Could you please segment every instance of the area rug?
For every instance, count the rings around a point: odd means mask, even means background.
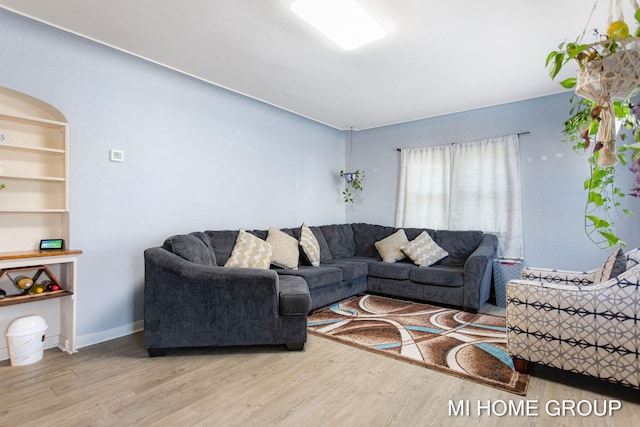
[[[526,395],[530,375],[517,372],[506,350],[506,318],[485,314],[473,314],[449,308],[443,308],[427,304],[404,301],[373,295],[365,295],[351,298],[313,313],[308,317],[308,329],[310,333],[452,375],[520,395]]]

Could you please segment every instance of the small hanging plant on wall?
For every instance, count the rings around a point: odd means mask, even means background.
[[[363,171],[357,170],[354,172],[345,172],[342,170],[340,170],[340,177],[345,180],[345,187],[342,193],[345,203],[354,203],[354,197],[351,190],[358,191],[362,191],[363,189],[362,183],[365,176]]]
[[[638,93],[640,85],[640,27],[631,38],[628,25],[623,20],[620,1],[617,1],[618,17],[616,21],[610,16],[606,35],[595,32],[600,41],[590,44],[581,43],[584,33],[573,43],[561,43],[558,50],[550,52],[546,62],[551,78],[555,78],[567,63],[578,63],[577,77],[570,77],[559,83],[566,88],[575,88],[576,95],[572,96],[569,117],[564,123],[563,141],[572,143],[574,151],[587,154],[592,173],[583,183],[588,195],[585,210],[585,232],[592,242],[603,249],[617,245],[626,246],[615,231],[615,217],[632,215],[631,210],[621,209],[620,199],[626,195],[640,198],[640,105],[631,102],[631,98]],[[615,185],[617,163],[627,167],[635,176],[635,186],[626,192]],[[633,0],[635,11],[635,20],[640,24],[640,10]],[[618,135],[617,124],[629,130]],[[633,136],[634,141],[627,141],[628,133]],[[624,142],[617,146],[617,139]]]

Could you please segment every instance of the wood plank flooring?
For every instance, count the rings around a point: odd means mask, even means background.
[[[0,362],[0,426],[366,426],[538,426],[633,426],[640,418],[640,392],[583,377],[547,369],[536,369],[526,397],[511,394],[311,335],[303,352],[288,352],[282,347],[219,348],[177,350],[162,358],[149,358],[143,347],[142,333],[133,335],[81,349],[77,354],[69,355],[54,349],[45,351],[43,361],[23,367],[11,367],[8,360]],[[620,401],[622,406],[610,416],[549,416],[544,406],[562,399],[576,402],[583,401],[597,402],[597,411],[613,400]],[[515,406],[526,401],[536,401],[538,416],[498,415],[509,404]],[[449,400],[469,402],[470,410],[468,416],[449,414]],[[478,413],[477,402],[485,403],[492,401],[498,414]]]

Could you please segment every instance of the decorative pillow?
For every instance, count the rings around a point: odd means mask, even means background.
[[[270,267],[272,255],[272,248],[270,244],[259,238],[247,232],[243,229],[240,229],[236,242],[230,257],[224,265],[226,267],[239,267],[246,268],[267,269]]]
[[[320,250],[319,243],[313,232],[311,230],[304,222],[301,227],[300,244],[304,253],[312,266],[317,267],[320,265]]]
[[[400,247],[401,250],[417,265],[423,267],[427,267],[446,257],[448,253],[435,243],[435,242],[425,230],[412,241],[407,244]]]
[[[626,256],[619,247],[606,259],[602,267],[595,273],[594,278],[594,284],[600,283],[608,280],[612,278],[616,277],[620,274],[625,271],[626,267]]]
[[[297,270],[299,257],[298,241],[293,237],[274,227],[269,227],[268,234],[266,242],[270,244],[272,248],[272,257],[271,264],[283,268]]]
[[[374,243],[375,246],[384,262],[392,263],[406,258],[405,253],[399,247],[406,245],[410,242],[409,241],[404,230],[400,229],[387,237]]]

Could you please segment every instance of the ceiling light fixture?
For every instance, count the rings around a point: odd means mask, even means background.
[[[343,49],[351,50],[382,38],[386,35],[385,29],[366,11],[360,5],[356,0],[297,0],[292,2],[291,7],[292,11]]]

